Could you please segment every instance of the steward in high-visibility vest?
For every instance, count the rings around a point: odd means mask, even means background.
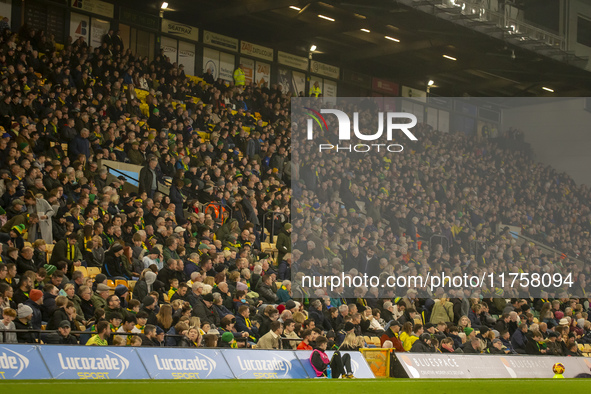
[[[242,68],[242,64],[240,64],[233,74],[234,82],[235,86],[244,86],[245,84],[245,73]]]
[[[319,86],[319,85],[318,81],[315,81],[313,85],[310,89],[310,97],[319,97],[320,94],[322,94],[322,92]]]

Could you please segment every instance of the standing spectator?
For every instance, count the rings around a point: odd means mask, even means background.
[[[156,168],[158,164],[158,157],[151,157],[148,161],[147,165],[143,167],[140,171],[139,176],[139,194],[146,192],[149,198],[153,198],[155,193],[158,188],[158,182],[157,177]]]
[[[243,65],[239,64],[238,68],[234,71],[233,75],[234,81],[235,86],[242,87],[245,85],[245,73],[243,69]]]

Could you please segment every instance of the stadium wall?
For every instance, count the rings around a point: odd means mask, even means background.
[[[539,104],[503,110],[502,115],[502,129],[506,130],[512,127],[522,130],[525,136],[525,141],[531,144],[536,160],[568,174],[579,184],[591,185],[591,174],[588,170],[591,166],[591,140],[588,126],[591,122],[591,113],[585,110],[585,98],[550,100],[540,99]]]

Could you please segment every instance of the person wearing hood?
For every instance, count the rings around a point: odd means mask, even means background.
[[[132,296],[133,299],[142,300],[153,290],[154,284],[156,280],[157,276],[155,273],[150,270],[146,270],[144,274],[136,284],[133,291]]]
[[[112,246],[110,250],[105,253],[105,260],[103,268],[103,272],[107,277],[114,280],[119,279],[129,280],[133,276],[126,269],[124,265],[121,257],[123,254],[124,249],[122,245],[116,244]]]

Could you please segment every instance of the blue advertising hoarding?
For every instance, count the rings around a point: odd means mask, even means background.
[[[54,379],[149,379],[150,377],[133,347],[110,347],[90,346],[80,347],[50,346],[40,346],[40,352]]]
[[[0,345],[0,380],[29,379],[51,379],[51,376],[36,346],[28,345]]]
[[[309,377],[301,362],[293,351],[250,350],[227,350],[222,353],[231,369],[237,379],[304,379]]]
[[[137,352],[140,358],[152,379],[233,379],[235,378],[224,358],[221,350],[211,349],[206,349],[158,348],[147,347],[149,348],[138,348]]]
[[[351,358],[351,366],[353,374],[355,378],[374,379],[375,376],[361,353],[357,351],[342,351],[341,355],[349,354]],[[315,370],[313,369],[309,360],[312,353],[312,351],[296,351],[296,356],[300,359],[303,366],[310,377],[315,379],[316,375]],[[326,351],[327,356],[332,359],[334,351]]]

